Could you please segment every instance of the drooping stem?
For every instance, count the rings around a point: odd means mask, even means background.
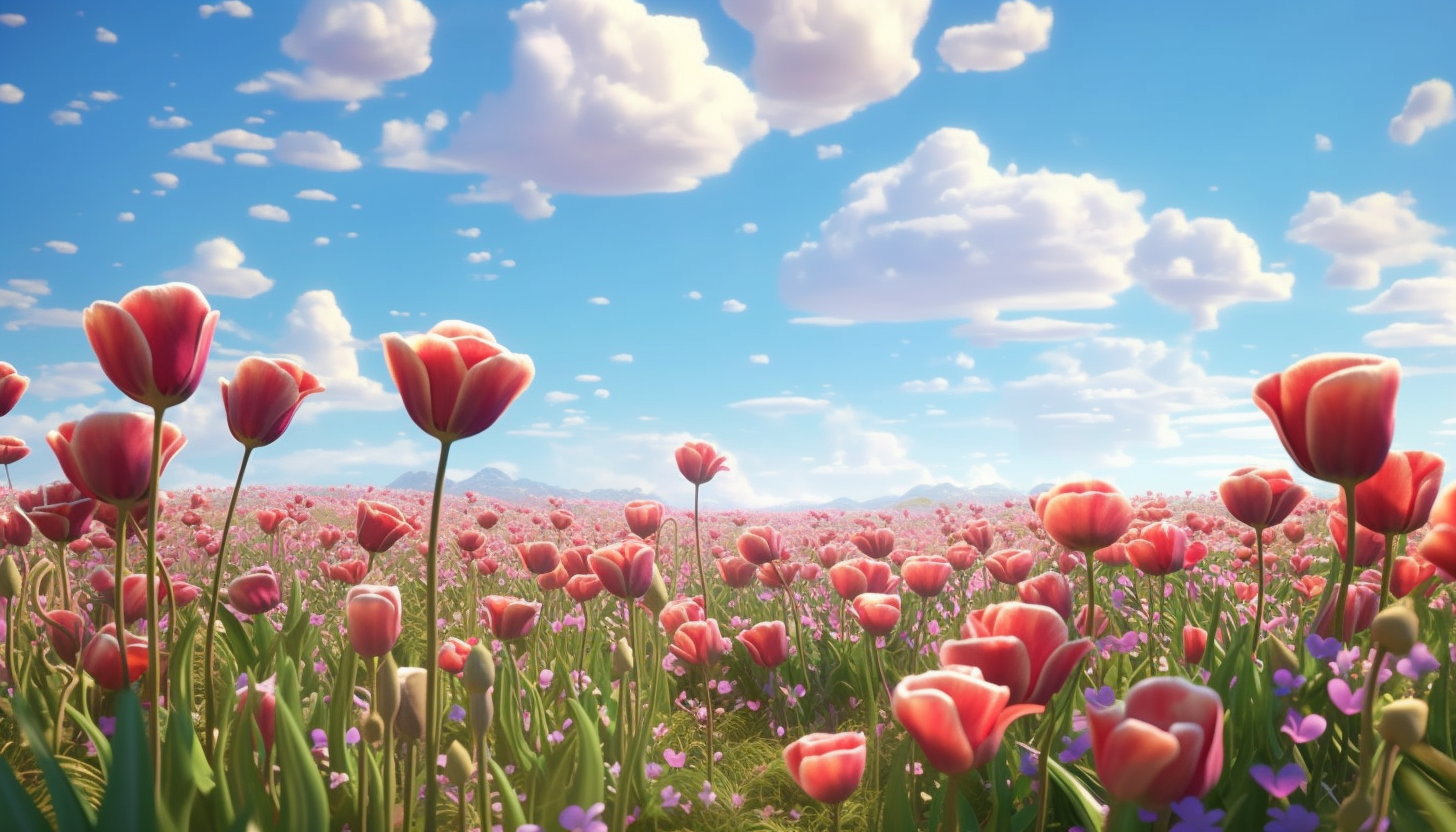
[[[214,678],[214,645],[219,604],[219,592],[223,574],[228,542],[246,468],[253,448],[245,444],[243,454],[226,514],[215,565],[209,599],[207,627],[204,639],[204,662],[205,672],[203,680],[205,722],[204,744],[210,758],[215,744],[214,736],[216,715],[213,698]]]
[[[439,652],[437,553],[441,509],[447,463],[451,442],[442,440],[434,485],[426,557],[426,665],[427,677],[425,728],[425,763],[428,773],[425,784],[425,832],[435,832],[437,825],[438,780],[432,775],[439,750],[438,701],[439,686],[437,657]],[[411,803],[407,796],[405,805]]]
[[[701,540],[699,499],[700,485],[694,484],[694,537],[697,563],[702,591],[705,618],[711,618],[710,598],[708,590],[707,577],[703,558]]]
[[[1348,484],[1344,488],[1347,528],[1345,554],[1340,584],[1337,592],[1333,598],[1334,607],[1333,630],[1334,637],[1339,639],[1343,645],[1348,643],[1343,626],[1347,603],[1347,589],[1353,577],[1357,542],[1356,485]]]

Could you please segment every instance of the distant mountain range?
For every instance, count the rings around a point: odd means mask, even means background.
[[[485,467],[465,480],[447,481],[446,493],[462,495],[467,491],[508,502],[523,503],[557,497],[569,500],[587,500],[621,503],[644,499],[663,500],[655,495],[638,489],[595,489],[586,491],[556,486],[527,479],[517,479],[495,467]],[[992,505],[1012,500],[1022,504],[1027,494],[1002,485],[985,485],[969,488],[942,483],[930,485],[918,485],[899,495],[888,495],[860,501],[843,497],[827,503],[795,502],[772,507],[777,510],[835,509],[847,511],[904,508],[929,508],[940,504],[973,503]],[[425,471],[412,471],[401,475],[388,485],[389,490],[433,491],[433,475]],[[1051,486],[1040,485],[1028,493],[1037,493]]]

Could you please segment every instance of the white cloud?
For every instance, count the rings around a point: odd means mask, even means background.
[[[275,140],[249,131],[237,128],[233,128],[214,134],[209,140],[213,145],[218,146],[250,151],[260,151],[273,150],[277,144]]]
[[[544,394],[545,401],[549,404],[559,404],[577,400],[579,396],[578,394],[561,391],[551,391]]]
[[[175,114],[163,119],[159,119],[154,116],[148,116],[148,122],[149,126],[155,129],[181,129],[191,126],[192,122],[185,118]]]
[[[8,286],[15,291],[33,295],[46,296],[52,293],[47,280],[41,279],[14,278],[7,281]]]
[[[610,361],[617,363],[633,363],[634,359],[633,354],[623,353],[612,355]]]
[[[1443,79],[1433,78],[1412,87],[1401,113],[1392,119],[1389,125],[1389,135],[1393,141],[1408,145],[1415,144],[1426,132],[1456,119],[1456,95],[1451,84]]]
[[[95,101],[105,103],[110,103],[120,99],[120,95],[113,91],[107,90],[103,91],[94,91],[90,93],[90,98]]]
[[[481,234],[481,230],[477,227],[469,227],[471,228],[456,229],[455,234],[462,237],[469,238],[478,238]]]
[[[382,166],[422,172],[471,172],[468,166],[430,153],[429,146],[436,131],[430,129],[431,118],[427,116],[423,125],[409,118],[388,120],[383,124],[381,142],[377,150],[383,157]]]
[[[449,199],[458,204],[484,203],[488,204],[501,203],[510,204],[519,216],[527,220],[547,219],[555,213],[555,206],[550,203],[551,194],[542,191],[535,181],[529,180],[516,183],[493,179],[477,185],[468,185],[466,193],[450,195]]]
[[[1382,268],[1412,265],[1451,255],[1452,250],[1434,242],[1445,233],[1444,229],[1417,217],[1413,209],[1416,200],[1407,193],[1397,195],[1378,191],[1345,204],[1337,194],[1326,192],[1310,192],[1302,211],[1292,218],[1286,238],[1292,241],[1314,246],[1333,255],[1334,259],[1326,273],[1326,282],[1331,286],[1356,289],[1372,289],[1380,285]]]
[[[268,157],[262,154],[253,152],[243,152],[234,155],[234,163],[246,166],[263,167],[270,165]]]
[[[912,459],[903,439],[894,432],[868,429],[863,426],[864,416],[852,408],[839,408],[827,414],[823,423],[823,429],[831,445],[829,461],[812,469],[811,473],[838,477],[853,476],[889,478],[877,487],[879,491],[898,491],[918,483],[934,480],[926,467]]]
[[[288,131],[279,136],[276,142],[275,158],[283,163],[318,170],[339,172],[357,170],[363,164],[357,155],[345,149],[340,142],[321,132],[313,131],[300,132]]]
[[[274,281],[255,269],[241,267],[246,257],[233,241],[224,237],[218,237],[195,246],[193,260],[185,266],[165,272],[163,276],[168,279],[192,283],[206,293],[239,298],[250,298],[267,291],[274,285]]]
[[[1324,152],[1332,151],[1332,142],[1330,138],[1323,134],[1316,134],[1314,140],[1314,146],[1317,151]]]
[[[747,305],[735,299],[729,299],[722,303],[721,308],[723,312],[736,314],[747,310]]]
[[[759,229],[758,225],[753,222],[744,222],[740,228],[740,231],[745,234],[755,234]]]
[[[820,145],[816,146],[816,155],[819,160],[825,160],[841,158],[843,154],[843,149],[841,145],[837,144],[831,144],[829,145]]]
[[[310,0],[301,13],[296,26],[281,42],[283,54],[306,64],[301,75],[283,70],[268,71],[260,78],[240,84],[237,91],[249,94],[276,90],[296,99],[354,102],[383,95],[383,84],[421,74],[432,64],[430,48],[436,25],[435,17],[420,0]]]
[[[959,352],[953,357],[953,362],[956,366],[966,370],[974,369],[975,365],[975,361],[973,357],[963,352]]]
[[[166,189],[174,189],[178,187],[180,180],[176,175],[168,172],[158,172],[151,175],[154,182]]]
[[[517,26],[512,85],[505,93],[484,95],[469,120],[462,123],[437,159],[490,177],[456,201],[509,202],[526,217],[548,215],[550,192],[601,195],[677,192],[694,189],[703,178],[727,173],[743,148],[766,133],[749,89],[732,73],[708,63],[708,50],[696,18],[652,14],[636,0],[555,0],[528,3],[508,13]]]
[[[448,115],[442,110],[437,109],[427,114],[424,123],[424,127],[427,131],[436,132],[443,130],[448,125],[449,121]]]
[[[47,327],[78,328],[82,326],[83,314],[81,310],[72,310],[56,308],[24,307],[20,316],[5,323],[4,328],[8,331],[18,331],[25,327],[43,326]]]
[[[575,377],[575,381],[585,383],[597,383],[601,381],[601,377],[599,375],[591,374],[580,374]]]
[[[603,399],[608,399],[610,396],[610,391],[606,389],[595,389],[593,394],[596,398]]]
[[[1398,321],[1366,334],[1363,339],[1368,345],[1380,349],[1419,347],[1456,347],[1456,255],[1442,263],[1442,273],[1435,276],[1398,280],[1368,303],[1350,308],[1354,312],[1364,314],[1405,314],[1415,316],[1418,321]]]
[[[18,87],[12,84],[6,83],[0,83],[0,103],[7,104],[15,104],[21,102],[24,98],[24,92]]]
[[[205,19],[219,13],[236,18],[248,18],[252,16],[253,12],[252,8],[240,0],[221,0],[223,1],[212,5],[204,4],[199,6],[199,15]]]
[[[100,395],[107,391],[103,384],[106,379],[99,363],[83,361],[39,366],[37,375],[30,388],[30,394],[47,401],[63,398],[79,398]]]
[[[244,123],[250,125],[256,125],[265,123],[265,119],[257,116],[249,116],[244,119]]]
[[[280,340],[280,349],[298,357],[305,368],[319,377],[327,390],[299,412],[301,416],[332,410],[394,410],[401,406],[400,398],[384,390],[381,383],[360,374],[357,352],[364,344],[354,338],[351,325],[341,309],[334,294],[327,290],[314,290],[301,295],[285,319],[286,330]]]
[[[1147,228],[1139,211],[1144,196],[1089,174],[1075,175],[1046,171],[1020,173],[1012,165],[1004,173],[989,166],[990,152],[972,131],[944,127],[927,137],[903,163],[861,176],[849,189],[847,203],[821,225],[820,240],[807,242],[783,257],[779,292],[788,305],[822,316],[854,321],[894,322],[967,318],[973,330],[995,340],[999,331],[1017,335],[1017,322],[997,319],[1003,311],[1098,309],[1114,305],[1114,295],[1132,284],[1126,267]],[[1019,333],[1033,335],[1046,327],[1039,324]]]
[[[0,14],[0,24],[8,27],[15,28],[22,26],[26,23],[26,19],[23,15],[15,13]]]
[[[330,238],[323,236],[319,236],[314,239],[313,244],[320,247],[330,245]]]
[[[488,251],[469,252],[466,256],[467,263],[477,264],[489,261],[492,256]]]
[[[749,362],[758,365],[766,365],[770,363],[770,357],[766,354],[753,354],[749,356]]]
[[[69,102],[67,106],[72,109],[82,111],[89,111],[92,109],[86,101],[77,99]]]
[[[102,27],[97,27],[95,34],[95,39],[99,42],[109,44],[113,44],[118,42],[118,37],[114,32]]]
[[[326,191],[318,189],[306,189],[295,194],[296,198],[314,201],[324,201],[333,202],[338,199],[335,195]]]
[[[913,393],[935,393],[948,391],[950,387],[949,381],[941,376],[927,380],[912,380],[901,384],[900,388],[902,392]]]
[[[44,246],[57,253],[69,255],[77,253],[78,249],[77,245],[68,241],[51,240],[44,243]]]
[[[1264,272],[1257,244],[1228,220],[1202,217],[1189,221],[1180,209],[1166,209],[1152,216],[1148,233],[1137,243],[1135,255],[1128,267],[1134,278],[1160,302],[1192,314],[1195,330],[1209,330],[1218,328],[1218,311],[1238,303],[1289,300],[1295,275],[1281,272]]]
[[[1009,70],[1023,64],[1028,53],[1039,52],[1047,48],[1054,15],[1050,8],[1038,8],[1026,0],[1009,0],[999,6],[994,22],[957,26],[946,30],[941,36],[937,49],[942,59],[957,72],[973,71],[988,72]]]
[[[135,214],[132,212],[120,212],[117,217],[117,222],[129,223],[135,221]]]
[[[796,396],[781,396],[749,399],[731,403],[728,407],[741,411],[769,417],[779,417],[820,412],[827,410],[831,405],[830,400]]]
[[[955,328],[954,334],[967,338],[980,345],[993,346],[1002,342],[1042,342],[1079,340],[1095,336],[1113,327],[1109,324],[1072,321],[1041,316],[1033,316],[1014,320],[994,319],[973,321]]]
[[[610,304],[610,300],[605,297],[598,296],[587,299],[587,303],[592,305],[605,306]]]
[[[700,291],[695,290],[688,292],[685,296],[687,299],[695,301],[701,300],[703,296]]]
[[[82,117],[80,113],[73,110],[56,110],[51,113],[49,117],[52,122],[59,126],[75,126],[82,124]]]
[[[175,157],[205,161],[223,165],[226,161],[213,150],[212,144],[208,141],[193,141],[171,151],[171,155]]]
[[[822,316],[808,316],[806,317],[796,317],[789,320],[789,324],[826,327],[842,327],[855,325],[856,321],[852,319]]]
[[[754,53],[750,70],[755,86],[760,112],[772,126],[798,134],[844,120],[872,104],[895,97],[919,74],[920,66],[914,56],[914,43],[929,14],[930,0],[782,0],[773,4],[755,0],[720,0],[725,12],[753,35]]]
[[[257,219],[276,222],[290,222],[290,217],[287,211],[279,206],[268,204],[261,204],[252,206],[247,210],[250,217]]]

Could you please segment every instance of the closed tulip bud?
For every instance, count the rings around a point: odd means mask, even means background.
[[[1374,643],[1397,655],[1407,655],[1419,637],[1419,621],[1413,610],[1405,602],[1385,608],[1375,616],[1371,624],[1371,634]]]
[[[105,375],[127,396],[156,410],[177,405],[189,398],[201,382],[219,313],[211,308],[200,290],[189,284],[177,282],[135,289],[116,303],[97,301],[83,312],[83,327]]]
[[[538,576],[553,572],[560,563],[560,554],[556,545],[548,540],[520,544],[516,547],[524,565],[531,573]]]
[[[486,694],[494,686],[496,669],[494,659],[489,650],[483,644],[476,644],[471,649],[466,659],[463,671],[463,683],[468,693],[475,694]]]
[[[1342,485],[1355,485],[1375,475],[1386,461],[1394,431],[1396,398],[1400,380],[1399,362],[1374,355],[1322,354],[1303,359],[1283,372],[1264,377],[1254,388],[1254,401],[1269,417],[1289,455],[1306,474],[1321,480]],[[1366,810],[1361,822],[1370,816]]]
[[[654,562],[652,570],[652,578],[646,593],[642,598],[642,603],[656,615],[660,615],[670,601],[670,595],[659,569]]]
[[[493,699],[486,693],[472,693],[467,696],[468,715],[473,736],[477,745],[481,745],[493,722]]]
[[[351,646],[358,655],[368,658],[377,658],[392,650],[400,635],[402,628],[402,601],[397,587],[362,585],[351,588],[346,595],[346,618],[348,625],[348,634]]]
[[[466,748],[458,741],[453,740],[446,754],[445,774],[448,780],[459,789],[463,789],[464,785],[470,781],[474,768],[470,754]]]
[[[445,442],[476,435],[491,427],[534,378],[535,367],[528,356],[512,353],[496,342],[490,330],[460,321],[442,321],[426,333],[405,338],[394,332],[381,336],[386,363],[411,419],[425,432]]]
[[[836,734],[815,733],[800,738],[784,750],[785,763],[793,779],[814,800],[831,805],[841,803],[850,797],[860,784],[865,769],[866,757],[865,734],[857,732]]]
[[[634,668],[635,663],[633,651],[625,637],[618,640],[612,655],[612,673],[614,678],[621,679],[631,672]]]
[[[1387,742],[1404,750],[1411,748],[1424,742],[1426,734],[1429,712],[1428,704],[1424,700],[1413,698],[1405,698],[1394,702],[1384,707],[1378,727],[1379,733]]]
[[[664,511],[663,505],[655,501],[647,500],[636,500],[626,504],[624,511],[628,526],[632,533],[643,538],[649,537],[657,532],[661,525]]]
[[[374,683],[374,709],[388,725],[393,723],[400,706],[400,694],[399,671],[392,655],[386,654],[380,662],[376,671]]]
[[[384,722],[377,712],[370,712],[361,724],[361,733],[365,742],[371,743],[377,743],[383,741],[384,731]]]
[[[409,740],[420,740],[424,738],[426,730],[427,671],[423,668],[405,667],[398,670],[398,694],[399,706],[394,721],[395,730],[398,735]]]
[[[513,641],[529,635],[538,621],[541,606],[540,602],[527,602],[515,597],[491,595],[483,599],[486,610],[484,621],[496,637],[502,641]]]
[[[304,397],[324,391],[317,378],[292,361],[249,356],[239,362],[233,382],[222,380],[220,384],[223,404],[230,430],[235,438],[246,447],[253,448],[269,445],[278,439],[288,427]]]
[[[1374,810],[1373,802],[1363,789],[1356,791],[1347,797],[1340,805],[1335,814],[1336,828],[1341,832],[1361,832]]]
[[[263,565],[254,568],[234,579],[228,586],[228,598],[230,605],[240,612],[249,615],[262,615],[278,607],[281,602],[281,591],[278,580],[270,566]]]
[[[7,553],[0,561],[0,598],[12,600],[20,595],[22,579],[17,565],[13,557]]]
[[[1206,651],[1208,634],[1205,629],[1192,625],[1185,625],[1183,629],[1184,662],[1191,665],[1200,664]]]

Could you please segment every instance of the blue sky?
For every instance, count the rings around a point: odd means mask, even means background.
[[[708,487],[720,505],[881,496],[927,482],[1030,484],[1080,475],[1103,476],[1128,489],[1204,489],[1241,464],[1289,463],[1248,393],[1255,378],[1321,350],[1382,352],[1405,365],[1396,445],[1442,452],[1456,431],[1456,184],[1455,7],[1448,3],[1186,3],[1045,4],[909,0],[550,0],[528,3],[401,0],[70,5],[0,2],[0,355],[33,379],[31,393],[0,425],[38,448],[12,472],[21,485],[59,476],[43,434],[60,421],[130,405],[105,383],[78,323],[85,304],[173,278],[198,283],[223,315],[206,386],[174,416],[192,440],[170,471],[169,485],[231,482],[239,452],[223,425],[216,385],[244,354],[296,355],[327,384],[281,442],[254,456],[251,483],[385,484],[402,471],[431,467],[435,449],[405,416],[383,366],[377,335],[459,318],[483,325],[538,366],[536,382],[495,428],[456,447],[450,468],[461,476],[487,464],[566,487],[644,487],[675,501],[687,496],[670,451],[687,438],[714,441],[735,469]]]

